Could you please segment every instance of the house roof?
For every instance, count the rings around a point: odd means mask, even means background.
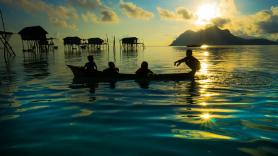
[[[124,37],[126,38],[121,38],[124,39],[139,39],[136,37]]]
[[[28,35],[26,34],[33,35],[47,34],[49,33],[40,26],[30,26],[32,27],[27,27],[23,28],[20,32],[19,30],[19,34],[24,35],[22,34]]]
[[[81,40],[79,37],[75,36],[73,37],[66,37],[62,40]]]
[[[104,41],[103,39],[99,38],[90,38],[87,40],[93,40],[91,41],[95,40],[99,40]]]

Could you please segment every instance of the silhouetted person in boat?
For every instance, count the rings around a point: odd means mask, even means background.
[[[109,62],[108,65],[109,67],[108,68],[103,70],[103,74],[108,75],[113,75],[111,76],[119,74],[119,68],[116,68],[114,63],[113,62]]]
[[[97,72],[97,66],[95,62],[94,63],[94,59],[93,55],[89,55],[87,58],[89,62],[86,63],[84,67],[85,70],[90,73],[94,73]]]
[[[141,64],[141,68],[139,68],[136,72],[136,76],[143,77],[148,77],[154,74],[153,73],[149,68],[148,70],[148,63],[145,61],[144,60]]]
[[[191,74],[195,75],[195,74],[199,69],[200,71],[200,61],[193,56],[192,55],[192,50],[190,49],[189,48],[186,52],[186,57],[185,57],[182,59],[175,61],[174,64],[175,66],[179,66],[182,62],[185,62],[188,67],[192,70],[190,73]]]

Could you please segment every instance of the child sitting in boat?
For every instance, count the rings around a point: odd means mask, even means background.
[[[148,77],[154,74],[153,73],[149,68],[148,70],[148,63],[145,61],[144,60],[141,64],[141,68],[140,68],[136,71],[136,75],[140,77]]]
[[[87,58],[89,62],[86,63],[84,67],[85,71],[92,73],[96,72],[97,70],[97,66],[95,62],[94,63],[94,59],[93,55],[89,55]]]
[[[200,71],[200,61],[193,56],[192,55],[192,50],[190,49],[189,48],[186,52],[186,57],[185,57],[182,59],[175,61],[174,64],[175,66],[179,66],[182,62],[185,62],[188,67],[192,70],[190,73],[190,74],[195,75],[195,74],[199,69]]]
[[[103,74],[108,75],[117,75],[119,72],[119,68],[116,68],[114,63],[113,62],[109,62],[108,65],[109,67],[103,70]]]

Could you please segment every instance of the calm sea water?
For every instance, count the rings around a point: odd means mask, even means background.
[[[198,73],[195,81],[183,81],[151,82],[147,88],[141,88],[135,81],[118,81],[113,89],[109,83],[100,83],[89,86],[85,84],[72,84],[73,76],[65,64],[80,65],[85,65],[87,55],[93,54],[99,69],[104,69],[109,61],[114,61],[119,68],[121,72],[132,73],[140,66],[141,61],[145,60],[149,62],[150,68],[156,73],[183,72],[190,71],[184,64],[179,67],[174,67],[173,62],[185,56],[185,47],[148,47],[144,50],[121,52],[117,49],[115,53],[111,51],[90,52],[86,51],[70,53],[64,51],[61,45],[58,50],[36,58],[27,55],[23,57],[20,45],[14,46],[18,55],[6,65],[1,56],[0,73],[1,82],[0,89],[0,152],[2,156],[19,155],[114,155],[209,155],[213,156],[218,155],[277,155],[278,129],[278,85],[277,81],[278,73],[278,46],[217,46],[204,49],[195,49],[194,54],[202,63],[202,69]]]

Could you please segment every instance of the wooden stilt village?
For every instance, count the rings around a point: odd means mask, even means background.
[[[16,55],[12,47],[9,42],[10,37],[15,34],[19,34],[21,38],[22,46],[22,50],[24,54],[28,54],[30,55],[37,56],[43,53],[47,53],[51,51],[55,51],[58,47],[55,43],[56,38],[48,37],[48,33],[43,27],[39,26],[33,26],[25,27],[17,33],[9,32],[6,31],[3,16],[1,10],[0,11],[2,26],[2,30],[0,30],[0,45],[4,50],[4,54],[5,58]],[[77,36],[71,36],[63,38],[64,52],[71,52],[85,50],[91,51],[98,50],[109,50],[109,41],[107,35],[105,39],[97,37],[92,37],[87,39],[83,39]],[[120,51],[131,51],[129,50],[136,51],[143,46],[144,49],[144,43],[139,41],[138,37],[124,37],[119,40]],[[114,53],[116,48],[115,36],[114,35],[112,44]]]

